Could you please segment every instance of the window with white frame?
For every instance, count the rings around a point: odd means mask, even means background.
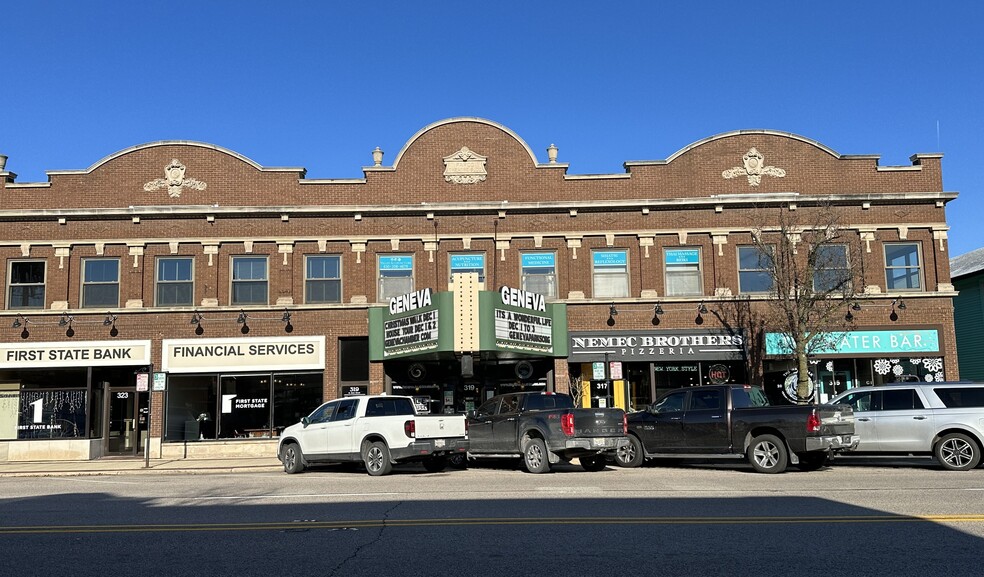
[[[162,257],[157,260],[157,267],[156,306],[193,306],[194,294],[194,274],[193,257]]]
[[[413,255],[379,255],[378,260],[378,302],[385,302],[394,297],[413,292],[414,288],[414,268]]]
[[[83,269],[82,308],[90,308],[117,307],[119,303],[119,260],[114,258],[94,258],[92,259],[83,259]]]
[[[521,285],[522,290],[541,294],[550,299],[557,298],[556,267],[556,254],[552,252],[523,252],[521,256]]]
[[[815,261],[814,266],[814,291],[818,293],[826,293],[836,292],[847,293],[851,287],[851,271],[849,267],[847,245],[833,244],[831,245],[821,245],[814,248]]]
[[[598,250],[592,252],[592,262],[593,298],[613,298],[629,296],[629,282],[626,250]]]
[[[886,290],[920,290],[922,286],[918,243],[892,243],[884,245],[886,273]]]
[[[7,309],[40,309],[45,307],[46,261],[11,261],[9,265],[7,303]]]
[[[766,293],[774,290],[774,281],[773,272],[774,266],[772,246],[743,246],[738,248],[739,270],[739,293]]]
[[[456,273],[478,273],[478,282],[485,282],[485,253],[452,253],[449,260],[451,280]]]
[[[336,303],[341,302],[341,259],[339,255],[308,255],[306,258],[305,303]]]
[[[266,257],[248,256],[233,256],[232,261],[232,287],[231,305],[268,304],[268,263]]]
[[[666,291],[666,296],[702,295],[701,252],[699,248],[669,248],[664,251]]]

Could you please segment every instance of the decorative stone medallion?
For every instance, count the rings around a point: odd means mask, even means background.
[[[772,166],[765,166],[764,157],[757,149],[753,147],[742,157],[743,167],[734,167],[722,172],[722,177],[726,179],[736,178],[742,176],[747,176],[748,183],[752,186],[758,186],[763,175],[781,178],[786,175],[785,170]]]
[[[457,152],[443,158],[445,166],[444,176],[446,181],[455,184],[472,184],[486,180],[487,174],[485,167],[487,158],[472,151],[467,147],[463,147]]]
[[[200,191],[206,189],[207,184],[198,180],[185,178],[186,167],[180,163],[178,159],[172,159],[171,163],[164,168],[165,178],[161,178],[153,180],[147,183],[143,187],[145,191],[152,192],[163,188],[167,188],[169,196],[173,198],[179,198],[183,188],[187,188]]]

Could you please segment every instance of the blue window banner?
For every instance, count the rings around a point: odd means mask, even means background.
[[[592,253],[593,262],[594,266],[609,267],[620,266],[624,267],[627,263],[627,253],[623,250],[617,251],[596,251]]]
[[[699,264],[700,260],[700,250],[695,248],[696,249],[667,249],[665,252],[665,263],[669,265],[678,264]]]
[[[521,256],[521,266],[524,268],[542,268],[555,267],[556,259],[556,253],[548,252],[546,253],[523,253]]]
[[[379,256],[379,270],[412,270],[413,266],[413,256]]]
[[[485,260],[485,254],[461,254],[457,255],[451,255],[450,260],[451,271],[463,269],[469,270],[478,269],[484,269]]]
[[[809,350],[809,354],[883,354],[902,355],[912,353],[936,353],[940,351],[938,330],[884,330],[882,331],[861,331],[831,332],[817,338],[817,344]],[[766,355],[788,355],[793,353],[791,342],[784,333],[766,333]]]

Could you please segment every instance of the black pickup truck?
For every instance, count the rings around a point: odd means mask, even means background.
[[[781,473],[790,462],[802,470],[814,470],[822,467],[832,453],[856,447],[860,438],[855,434],[853,409],[847,405],[771,406],[761,389],[747,385],[710,385],[684,388],[666,392],[645,410],[628,414],[629,446],[618,451],[615,458],[617,463],[626,467],[636,467],[651,457],[694,457],[703,458],[724,456],[745,457],[756,471],[764,473]]]
[[[549,472],[551,464],[578,458],[586,471],[598,471],[605,468],[608,456],[613,456],[618,449],[625,450],[628,445],[626,434],[626,414],[618,408],[575,408],[571,396],[546,392],[505,394],[493,397],[468,415],[469,444],[468,458],[492,457],[496,458],[521,457],[527,470],[532,473]]]

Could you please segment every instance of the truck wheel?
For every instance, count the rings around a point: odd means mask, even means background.
[[[305,467],[302,453],[299,447],[296,443],[289,443],[284,446],[283,451],[282,460],[284,467],[284,471],[288,474],[294,474],[302,472]]]
[[[539,438],[527,438],[523,450],[523,459],[525,467],[528,472],[537,474],[549,472],[550,468],[547,451],[544,441]]]
[[[448,458],[449,464],[452,468],[459,469],[463,469],[467,468],[467,453],[455,453]]]
[[[615,458],[617,464],[622,467],[632,468],[641,466],[644,461],[644,450],[640,440],[633,435],[628,435],[629,444],[621,446],[616,452]]]
[[[370,476],[381,476],[390,473],[392,469],[392,464],[390,460],[390,453],[385,443],[377,441],[366,445],[363,452],[363,460],[367,471]]]
[[[945,469],[963,471],[973,469],[980,463],[981,457],[980,450],[974,441],[966,435],[959,433],[952,433],[944,436],[934,447],[934,455],[938,461]]]
[[[448,465],[448,459],[444,456],[436,456],[424,460],[423,465],[426,471],[433,473],[442,472]]]
[[[826,465],[830,455],[825,451],[818,451],[816,452],[801,453],[797,455],[799,462],[796,466],[803,471],[814,471],[819,469]]]
[[[772,435],[762,435],[754,438],[748,448],[747,457],[750,463],[757,472],[773,474],[784,472],[787,466],[788,457],[786,447],[780,439]]]
[[[596,455],[592,456],[581,457],[579,460],[584,470],[591,472],[596,472],[605,469],[607,465],[606,458],[602,455]]]

